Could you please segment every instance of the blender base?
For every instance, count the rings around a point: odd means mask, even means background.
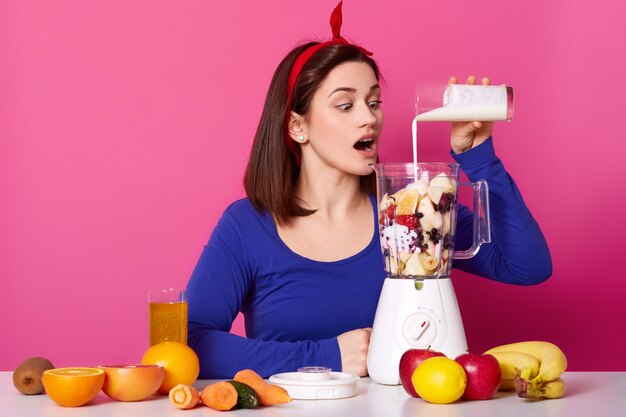
[[[459,308],[453,286],[450,278],[429,279],[386,278],[381,292],[371,335],[367,364],[369,376],[377,383],[388,385],[400,385],[399,370],[399,362],[403,353],[410,349],[428,349],[440,352],[453,359],[468,351],[465,334]]]

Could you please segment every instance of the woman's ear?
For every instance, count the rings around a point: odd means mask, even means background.
[[[307,141],[306,128],[305,122],[303,117],[295,112],[291,111],[289,121],[288,130],[290,138],[298,143],[302,144]]]

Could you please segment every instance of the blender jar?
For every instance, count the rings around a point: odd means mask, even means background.
[[[458,205],[459,165],[450,163],[380,163],[372,165],[376,172],[377,184],[380,240],[387,276],[393,278],[436,278],[449,276],[453,259],[461,259],[470,258],[476,254],[481,244],[490,241],[487,182],[483,180],[465,185],[472,186],[474,193],[474,238],[472,247],[463,251],[455,251],[454,242]]]

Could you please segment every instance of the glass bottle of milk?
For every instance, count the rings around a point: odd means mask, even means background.
[[[451,85],[418,87],[417,92],[415,121],[419,122],[436,121],[509,121],[513,118],[514,100],[512,87],[506,86],[451,84]]]
[[[418,87],[416,99],[416,115],[412,123],[413,157],[414,163],[417,163],[417,122],[462,122],[479,121],[483,122],[500,121],[511,121],[514,113],[514,99],[513,88],[509,86],[475,85],[458,84]]]

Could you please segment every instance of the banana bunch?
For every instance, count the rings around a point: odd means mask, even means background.
[[[560,377],[567,367],[567,359],[559,347],[549,342],[541,341],[529,341],[509,344],[495,347],[485,352],[494,356],[499,361],[502,375],[500,389],[516,389],[518,396],[525,398],[560,398],[565,392],[565,383]]]

